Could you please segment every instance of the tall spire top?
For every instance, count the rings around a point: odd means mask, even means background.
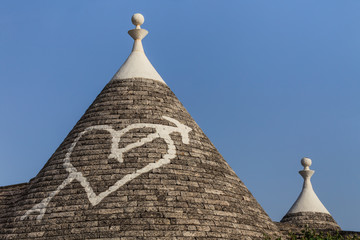
[[[148,33],[148,31],[139,27],[144,23],[144,19],[143,14],[137,13],[132,16],[131,21],[135,25],[135,29],[129,30],[128,33],[134,40],[134,43],[132,51],[130,55],[123,65],[120,68],[113,78],[115,80],[135,78],[143,78],[155,80],[165,83],[164,81],[152,65],[146,56],[142,44],[142,40]]]

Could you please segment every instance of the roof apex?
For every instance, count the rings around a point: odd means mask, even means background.
[[[134,39],[134,43],[133,48],[131,53],[127,59],[117,72],[112,79],[115,80],[134,78],[143,78],[156,80],[161,82],[165,84],[164,80],[162,78],[152,65],[146,56],[143,48],[141,40],[148,34],[148,31],[140,28],[144,21],[144,16],[138,13],[132,16],[132,21],[136,28],[128,31],[129,35]]]

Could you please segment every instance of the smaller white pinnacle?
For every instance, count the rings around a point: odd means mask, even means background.
[[[315,171],[310,169],[309,167],[311,166],[312,162],[313,161],[309,158],[305,157],[301,159],[301,163],[304,168],[303,170],[299,171],[299,174],[303,177],[304,181],[302,190],[298,198],[288,212],[288,214],[290,213],[305,212],[318,212],[330,214],[328,211],[321,202],[314,191],[310,180]]]

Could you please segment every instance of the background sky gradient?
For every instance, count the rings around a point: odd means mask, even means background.
[[[159,73],[272,219],[279,222],[297,198],[302,186],[300,158],[307,156],[314,160],[311,168],[317,171],[311,180],[316,193],[343,230],[360,230],[360,0],[280,1],[276,0],[216,1],[207,0],[131,1],[98,0],[58,1],[34,1],[1,0],[0,8],[0,186],[26,182],[36,175],[95,98],[129,55],[133,42],[127,31],[133,28],[130,19],[133,13],[140,12],[145,16],[144,28],[150,32],[143,42],[146,54]]]

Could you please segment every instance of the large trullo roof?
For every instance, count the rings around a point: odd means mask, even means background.
[[[0,188],[0,239],[254,239],[263,238],[263,234],[273,235],[279,233],[277,228],[252,195],[212,144],[147,59],[142,49],[141,40],[148,32],[140,28],[143,20],[141,15],[135,15],[132,22],[138,27],[128,32],[135,40],[133,51],[126,62],[115,76],[105,87],[35,178],[28,183]]]

